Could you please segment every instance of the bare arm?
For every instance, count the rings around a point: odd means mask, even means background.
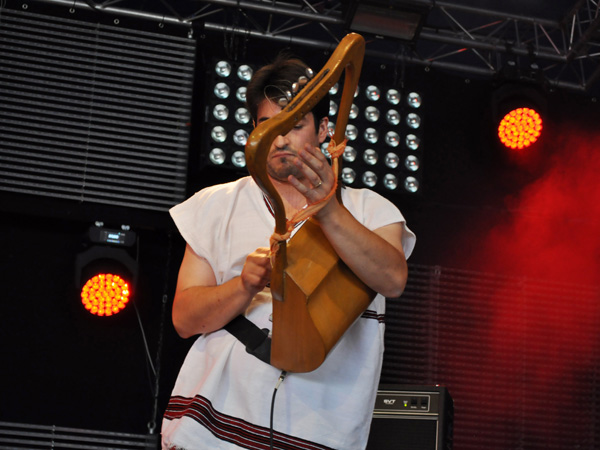
[[[401,242],[403,230],[402,224],[397,223],[391,224],[372,231],[363,226],[344,207],[335,212],[331,211],[326,215],[317,215],[317,219],[324,233],[340,257],[360,279],[372,289],[387,297],[399,297],[405,288],[407,277],[407,265]],[[332,199],[339,207],[339,203],[335,199]]]
[[[315,217],[330,242],[340,257],[362,281],[374,290],[385,296],[396,297],[403,292],[407,278],[407,264],[402,245],[403,226],[399,223],[391,224],[372,231],[365,227],[353,217],[347,209],[340,205],[335,196],[328,201],[326,206],[317,213]],[[316,203],[330,192],[334,184],[334,174],[326,159],[318,148],[307,146],[299,153],[296,163],[305,175],[305,179],[301,181],[291,175],[289,181],[298,191],[306,197],[309,203]]]
[[[173,322],[176,330],[180,336],[186,338],[197,334],[206,333],[220,329],[236,316],[244,312],[254,296],[264,288],[270,279],[270,262],[268,256],[268,248],[260,248],[248,255],[241,275],[232,279],[221,285],[217,285],[216,279],[211,266],[205,259],[197,255],[188,245],[180,267],[173,307]]]

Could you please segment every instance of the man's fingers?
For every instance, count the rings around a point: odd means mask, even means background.
[[[247,256],[241,275],[242,281],[245,287],[254,294],[264,288],[270,280],[271,268],[269,253],[270,253],[269,248],[264,247],[256,250]]]

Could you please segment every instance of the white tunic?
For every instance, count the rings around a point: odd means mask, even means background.
[[[162,432],[163,448],[202,449],[269,449],[270,416],[272,395],[281,371],[247,353],[243,344],[224,329],[198,337],[188,353],[177,380],[163,421]],[[274,449],[362,449],[366,445],[383,356],[385,298],[378,294],[365,313],[348,330],[318,369],[309,373],[288,375],[278,389],[274,409]],[[240,275],[246,256],[259,247],[267,247],[276,223],[265,202],[262,192],[250,176],[233,182],[206,188],[170,210],[171,214],[183,237],[196,254],[208,260],[219,285]],[[371,230],[393,223],[404,223],[404,218],[392,203],[372,191],[344,188],[343,203],[358,220]],[[246,316],[259,327],[271,329],[270,315],[272,311],[269,296],[258,294],[246,312]],[[415,242],[414,235],[405,225],[403,246],[407,258],[411,253]]]

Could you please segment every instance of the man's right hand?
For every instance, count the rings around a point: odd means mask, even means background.
[[[265,288],[270,281],[271,273],[270,248],[266,247],[262,247],[257,249],[247,256],[241,275],[241,279],[244,287],[252,297]]]
[[[207,260],[197,255],[188,245],[180,268],[173,306],[173,321],[175,328],[180,336],[185,338],[202,333],[207,333],[220,329],[236,316],[243,313],[247,308],[256,294],[263,290],[270,280],[271,268],[268,248],[259,248],[247,256],[240,276],[218,285],[213,269]]]

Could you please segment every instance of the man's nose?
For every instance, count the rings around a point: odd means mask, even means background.
[[[286,136],[287,135],[279,135],[275,138],[274,143],[275,147],[279,148],[283,148],[287,146],[288,144],[288,140]]]

